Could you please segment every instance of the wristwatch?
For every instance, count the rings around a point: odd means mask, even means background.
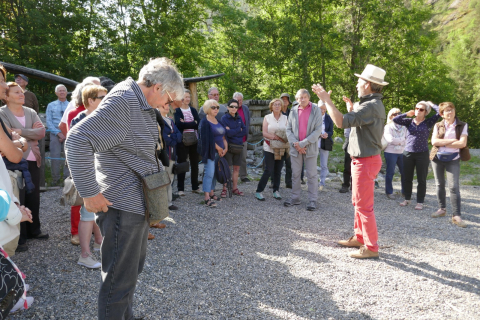
[[[21,140],[17,140],[21,145],[22,146],[21,149],[23,149],[25,145],[23,143]]]

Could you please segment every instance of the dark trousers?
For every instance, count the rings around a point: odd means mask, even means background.
[[[183,143],[177,144],[177,157],[178,164],[187,161],[188,156],[190,160],[192,190],[196,190],[199,188],[198,177],[199,170],[198,165],[198,161],[197,144],[189,146],[185,146]],[[186,173],[182,173],[177,175],[177,183],[178,191],[184,191],[184,185]]]
[[[345,150],[344,164],[343,181],[342,187],[344,187],[346,188],[350,187],[351,179],[351,164],[352,160],[349,153]]]
[[[37,167],[37,161],[28,161],[28,168],[32,178],[32,181],[35,186],[34,191],[28,194],[25,194],[25,200],[24,205],[31,210],[32,218],[33,223],[25,222],[21,222],[19,244],[24,244],[27,238],[31,238],[36,236],[41,233],[41,228],[39,215],[40,203],[40,168]]]
[[[452,216],[461,216],[460,209],[461,211],[460,182],[459,184],[460,168],[460,159],[444,162],[434,158],[431,162],[435,178],[436,184],[436,190],[439,207],[445,209],[446,207],[446,192],[445,188],[447,179],[448,184],[448,188],[450,193],[450,199],[453,210],[452,212]],[[445,180],[445,173],[447,178]]]
[[[144,215],[109,208],[106,213],[102,212],[96,214],[96,222],[100,229],[103,239],[101,250],[102,278],[98,300],[98,319],[103,320],[111,319],[113,320],[122,319],[129,320],[133,319],[133,299],[137,281],[138,275],[142,272],[146,256],[146,251],[149,225]]]
[[[416,171],[418,185],[417,186],[417,203],[424,203],[424,200],[426,192],[426,180],[428,172],[429,163],[430,163],[428,151],[422,152],[412,152],[404,151],[403,156],[404,172],[405,176],[404,183],[405,200],[411,200],[413,184],[414,172]]]
[[[291,161],[290,154],[289,156],[286,152],[282,157],[282,159],[284,162],[286,170],[285,177],[285,182],[286,186],[292,186],[292,176]],[[272,187],[274,183],[274,173],[271,169],[271,176],[270,176]],[[265,168],[266,162],[265,164],[264,162],[264,170]]]
[[[263,192],[267,184],[270,177],[273,176],[273,192],[279,191],[281,177],[281,173],[283,166],[283,161],[284,163],[283,156],[281,160],[275,160],[274,154],[270,152],[264,151],[265,169],[259,182],[257,188],[256,192]]]

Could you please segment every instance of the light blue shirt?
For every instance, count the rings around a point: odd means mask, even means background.
[[[66,109],[69,103],[66,99],[64,102],[57,100],[48,104],[46,112],[46,119],[48,131],[56,135],[61,131],[58,128],[58,124],[59,124]]]

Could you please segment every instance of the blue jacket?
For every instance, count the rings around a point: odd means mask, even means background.
[[[324,131],[328,134],[328,138],[325,139],[321,138],[321,149],[331,151],[331,147],[333,144],[333,140],[332,138],[334,126],[333,128],[333,121],[330,116],[326,113],[325,116],[325,126]],[[330,147],[328,148],[326,148],[325,144],[328,144],[326,145]],[[329,140],[327,143],[326,140]]]
[[[242,119],[238,114],[234,117],[227,113],[222,117],[220,122],[225,128],[228,127],[231,129],[226,129],[226,139],[228,143],[238,144],[239,145],[243,145],[243,137],[247,135],[247,131]]]
[[[175,125],[173,121],[174,120],[169,119],[171,120],[169,124],[173,127],[172,128],[165,122],[164,131],[163,129],[162,135],[166,145],[168,148],[168,154],[170,159],[172,160],[176,160],[176,145],[182,141],[182,134]]]
[[[174,117],[175,123],[175,124],[182,134],[185,129],[191,129],[198,130],[198,126],[200,122],[200,119],[198,113],[196,109],[192,107],[189,107],[192,114],[194,118],[194,122],[184,122],[180,121],[180,118],[184,120],[184,116],[182,111],[178,107],[175,111]]]
[[[200,122],[198,131],[199,133],[199,142],[197,145],[197,153],[202,156],[202,163],[207,163],[208,160],[215,160],[216,153],[215,148],[214,136],[212,132],[211,127],[208,121],[205,116]]]

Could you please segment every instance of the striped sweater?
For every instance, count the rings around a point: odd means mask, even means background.
[[[116,86],[103,100],[96,110],[69,131],[65,146],[66,155],[71,174],[80,196],[87,198],[95,196],[100,192],[104,195],[106,199],[113,203],[112,208],[144,215],[145,208],[142,184],[137,174],[144,176],[159,171],[154,153],[158,132],[154,110],[147,102],[143,93],[137,84],[131,77]],[[160,171],[164,169],[160,162]]]

